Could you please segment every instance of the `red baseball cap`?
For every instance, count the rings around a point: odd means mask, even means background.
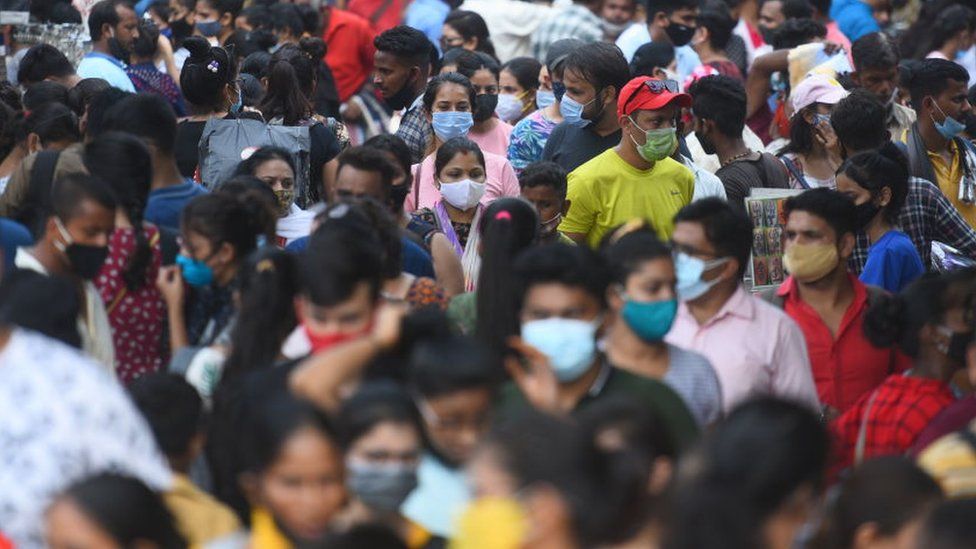
[[[678,92],[678,83],[673,80],[662,80],[647,76],[643,76],[631,79],[622,89],[618,98],[618,117],[629,115],[638,110],[658,110],[674,102],[680,107],[689,109],[692,105],[692,99],[690,95]]]

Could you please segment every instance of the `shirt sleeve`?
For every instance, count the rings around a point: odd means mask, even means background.
[[[863,269],[859,277],[860,281],[867,285],[873,285],[884,289],[889,292],[898,292],[897,284],[898,274],[900,267],[894,257],[886,250],[878,250],[873,253],[870,253]]]
[[[589,234],[595,222],[598,205],[594,203],[594,198],[588,189],[585,181],[581,180],[578,172],[574,171],[568,175],[567,199],[571,201],[570,210],[560,225],[559,230],[564,233]]]
[[[820,411],[820,404],[814,380],[803,333],[795,322],[788,318],[782,318],[772,359],[775,370],[772,381],[773,385],[772,390],[774,395],[790,398],[808,406],[815,411]]]
[[[930,240],[936,240],[951,245],[969,257],[976,257],[976,231],[965,220],[944,194],[940,192],[933,192],[931,198],[933,202],[935,226],[933,234],[929,235]]]

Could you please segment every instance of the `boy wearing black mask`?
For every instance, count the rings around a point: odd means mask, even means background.
[[[42,234],[34,247],[18,249],[15,260],[17,268],[31,270],[47,275],[60,275],[74,279],[83,298],[78,324],[83,350],[109,369],[114,368],[114,351],[108,318],[101,296],[91,281],[99,272],[108,254],[108,245],[115,226],[116,199],[110,188],[105,182],[87,175],[71,175],[58,180],[52,186],[51,209]]]

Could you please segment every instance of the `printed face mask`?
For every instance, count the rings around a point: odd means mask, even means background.
[[[646,162],[656,162],[662,160],[672,154],[677,146],[676,128],[661,128],[648,130],[644,130],[630,117],[628,117],[633,125],[645,133],[645,143],[640,145],[632,135],[630,137],[635,146],[638,153]]]
[[[290,213],[291,207],[295,199],[295,189],[280,189],[274,191],[276,198],[278,209],[278,217],[285,217]]]

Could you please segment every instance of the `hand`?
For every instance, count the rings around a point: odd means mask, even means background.
[[[393,348],[399,343],[401,336],[403,319],[406,315],[409,309],[406,303],[400,302],[396,303],[382,302],[378,308],[371,334],[371,337],[382,351],[388,351]]]
[[[842,160],[842,153],[840,143],[831,125],[826,122],[822,122],[814,127],[814,137],[817,141],[828,153],[831,159],[835,164],[835,170],[839,165]]]
[[[180,267],[174,265],[161,267],[156,281],[156,285],[168,307],[173,308],[183,303],[185,289]]]
[[[521,359],[515,356],[505,356],[505,368],[530,404],[542,411],[555,414],[561,414],[565,411],[560,409],[558,394],[559,384],[548,358],[538,350],[525,342],[520,337],[514,336],[508,339],[509,347],[521,355]]]

